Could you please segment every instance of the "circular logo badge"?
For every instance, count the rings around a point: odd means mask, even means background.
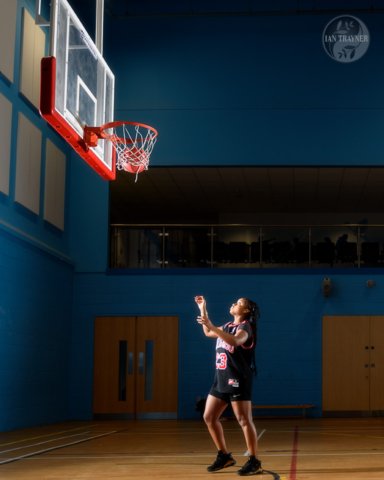
[[[356,17],[347,15],[336,17],[329,22],[324,29],[322,37],[323,46],[327,54],[333,59],[342,63],[349,63],[360,59],[366,52],[369,46],[370,38],[369,32],[365,24]]]

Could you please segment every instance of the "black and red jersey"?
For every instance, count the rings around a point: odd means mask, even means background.
[[[222,327],[223,331],[235,335],[238,330],[245,330],[248,334],[248,339],[244,344],[236,347],[228,344],[220,338],[217,338],[216,347],[216,372],[214,384],[216,389],[220,392],[233,394],[249,390],[252,383],[253,371],[253,357],[255,345],[255,340],[250,322],[246,320],[238,324],[230,322],[226,324]]]

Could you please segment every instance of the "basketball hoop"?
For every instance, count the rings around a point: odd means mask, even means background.
[[[111,141],[116,152],[116,169],[123,170],[136,175],[136,182],[139,173],[148,169],[151,154],[157,139],[158,133],[156,129],[148,125],[136,122],[120,121],[114,121],[98,127],[84,127],[84,141],[87,146],[96,147],[99,139]]]

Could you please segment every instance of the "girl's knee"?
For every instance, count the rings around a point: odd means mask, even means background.
[[[213,414],[210,412],[204,412],[203,417],[204,422],[208,425],[209,425],[215,422],[215,418]]]
[[[247,424],[246,418],[244,417],[238,417],[237,420],[239,424],[242,428],[246,426]]]
[[[238,415],[237,418],[237,420],[239,424],[242,428],[249,426],[253,424],[252,419],[248,418],[250,417],[246,415]]]

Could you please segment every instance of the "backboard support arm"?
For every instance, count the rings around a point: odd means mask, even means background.
[[[95,44],[101,54],[102,56],[103,54],[103,42],[104,20],[104,0],[96,0],[96,17],[95,40]]]

